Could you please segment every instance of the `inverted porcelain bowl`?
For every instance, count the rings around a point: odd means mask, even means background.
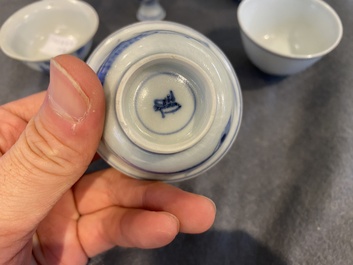
[[[128,175],[136,178],[169,181],[183,180],[199,175],[217,163],[228,151],[235,139],[241,122],[242,106],[241,92],[237,78],[231,64],[219,48],[199,32],[185,26],[170,22],[141,22],[125,27],[106,38],[93,52],[87,62],[97,73],[103,85],[106,98],[106,122],[98,153],[112,166]]]
[[[92,39],[98,28],[99,20],[96,11],[89,5],[83,1],[73,0],[57,1],[59,0],[43,0],[35,2],[24,7],[16,12],[5,21],[0,30],[0,45],[3,52],[10,57],[23,62],[32,68],[36,70],[45,72],[49,71],[49,63],[51,58],[60,54],[72,54],[82,59],[88,55],[92,44]]]
[[[322,0],[247,0],[241,2],[238,8],[238,19],[241,31],[241,35],[245,50],[249,58],[258,68],[267,73],[277,75],[288,75],[297,73],[304,70],[312,65],[334,49],[339,43],[342,37],[343,31],[342,24],[339,17],[333,9]]]

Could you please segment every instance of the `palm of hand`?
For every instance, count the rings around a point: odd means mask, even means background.
[[[61,199],[47,212],[43,214],[44,219],[37,223],[26,224],[27,230],[20,229],[18,234],[12,235],[16,244],[12,244],[10,254],[15,252],[17,256],[9,256],[8,260],[13,260],[15,265],[16,257],[28,254],[33,247],[33,258],[40,264],[86,264],[88,258],[107,250],[117,245],[127,247],[154,248],[163,246],[172,241],[178,232],[191,233],[200,233],[206,230],[212,225],[215,215],[215,208],[213,203],[205,197],[185,192],[172,186],[163,183],[142,181],[132,179],[112,169],[108,169],[82,176],[69,190],[63,192]],[[8,105],[0,110],[0,155],[5,154],[17,140],[31,118],[37,111],[44,96],[43,92],[27,99]],[[0,250],[3,243],[0,238]]]

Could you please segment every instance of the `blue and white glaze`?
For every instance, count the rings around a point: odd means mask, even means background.
[[[26,65],[35,70],[38,71],[46,73],[49,73],[50,67],[50,61],[41,61],[39,62],[25,62]]]
[[[239,83],[230,62],[218,47],[201,34],[189,28],[179,24],[168,22],[143,22],[128,26],[114,33],[101,43],[88,59],[88,63],[97,73],[103,85],[107,99],[107,110],[106,123],[102,139],[98,151],[101,156],[111,165],[126,174],[136,178],[169,181],[178,181],[194,177],[206,171],[220,160],[227,152],[236,138],[240,125],[242,113],[242,101]],[[152,152],[138,146],[126,136],[117,116],[115,102],[119,85],[127,71],[140,61],[156,54],[173,54],[190,59],[200,68],[203,75],[210,79],[210,83],[214,86],[213,90],[208,88],[205,94],[211,93],[216,106],[215,113],[211,115],[212,123],[206,134],[191,147],[176,153],[164,153]],[[178,96],[171,102],[180,104],[183,110],[183,104],[178,103]],[[168,92],[155,100],[160,100],[167,96]],[[199,101],[199,94],[203,90],[197,90],[196,96]],[[174,97],[169,93],[170,99]],[[161,121],[163,115],[159,114]],[[209,91],[215,91],[214,95]]]
[[[50,60],[46,60],[48,61],[30,62],[25,62],[26,65],[35,70],[38,71],[45,73],[49,73],[50,69]],[[83,60],[87,57],[91,49],[92,45],[92,41],[91,39],[88,43],[77,50],[71,53],[71,55],[75,56]]]
[[[77,57],[83,60],[86,59],[86,58],[91,50],[93,41],[92,39],[89,41],[83,46],[77,50],[71,53],[72,55]]]
[[[112,65],[117,57],[125,50],[131,45],[136,42],[149,35],[159,33],[156,31],[149,31],[151,32],[146,32],[142,33],[137,36],[133,37],[133,38],[121,41],[111,52],[107,58],[101,66],[97,72],[98,77],[104,86],[105,78]]]
[[[204,46],[209,47],[207,42],[203,40],[196,39],[193,37],[188,35],[181,32],[174,32],[166,30],[151,30],[149,31],[143,32],[133,37],[128,39],[124,39],[118,42],[117,46],[113,48],[113,49],[109,54],[102,64],[99,67],[97,74],[102,84],[103,85],[104,85],[105,79],[106,76],[111,67],[115,60],[119,55],[133,44],[151,35],[158,34],[176,34],[186,38],[189,39],[197,41],[203,44]]]

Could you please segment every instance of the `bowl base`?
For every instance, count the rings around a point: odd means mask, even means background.
[[[213,122],[215,107],[213,85],[201,68],[184,57],[173,54],[156,54],[148,57],[135,63],[123,76],[116,97],[116,111],[118,119],[125,133],[132,142],[146,150],[157,153],[175,153],[189,148],[200,140],[207,132]]]

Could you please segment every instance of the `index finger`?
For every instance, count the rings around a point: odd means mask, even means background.
[[[112,206],[118,206],[126,208],[141,209],[152,211],[161,211],[170,213],[178,218],[180,222],[180,231],[186,233],[200,233],[205,231],[210,228],[214,221],[216,209],[214,203],[209,199],[203,196],[187,192],[165,183],[139,180],[124,175],[120,172],[112,168],[95,172],[84,176],[74,187],[74,192],[77,208],[81,215],[89,214]]]
[[[9,150],[16,141],[27,125],[28,121],[37,113],[45,96],[45,92],[41,92],[28,97],[11,102],[4,105],[0,107],[0,157]]]
[[[44,100],[47,91],[43,91],[26,97],[21,99],[16,100],[5,104],[1,107],[18,117],[27,122],[37,113]]]

